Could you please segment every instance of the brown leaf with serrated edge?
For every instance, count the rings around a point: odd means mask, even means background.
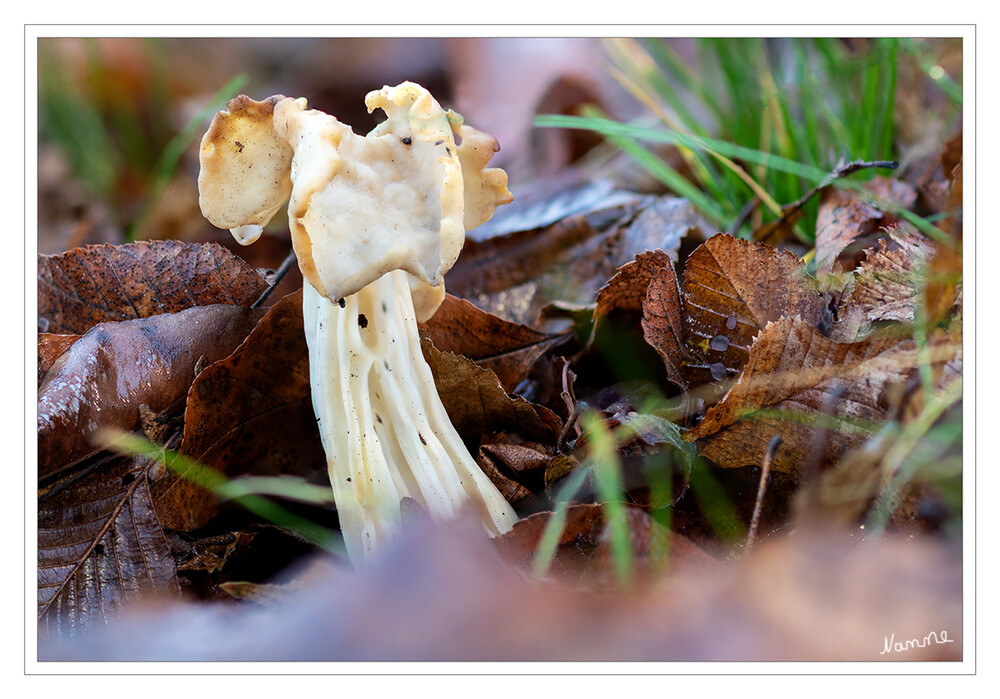
[[[38,314],[40,330],[52,333],[83,333],[98,323],[148,317],[198,306],[221,304],[250,306],[268,286],[264,279],[244,261],[216,244],[198,244],[167,240],[114,245],[95,245],[74,249],[60,255],[39,255],[38,260]]]
[[[451,421],[467,444],[478,444],[485,432],[507,432],[517,434],[524,438],[553,445],[561,432],[562,422],[557,415],[548,408],[530,403],[522,397],[508,394],[493,371],[479,366],[466,357],[439,350],[426,338],[421,343],[423,354],[431,369],[438,392]]]
[[[854,316],[861,316],[860,327],[845,339],[835,323],[832,338],[840,340],[866,335],[869,331],[871,323],[878,321],[913,322],[916,307],[919,302],[918,291],[926,278],[925,267],[928,260],[935,255],[936,246],[921,234],[905,225],[900,225],[889,229],[891,244],[884,239],[879,239],[877,248],[865,250],[865,256],[855,273],[852,287],[839,304],[837,316],[847,319],[850,324]]]
[[[689,360],[689,354],[685,340],[685,326],[679,284],[672,265],[659,268],[650,281],[642,307],[642,327],[646,342],[656,350],[663,360],[668,379],[683,390],[687,390],[688,384],[682,373],[682,368]]]
[[[568,335],[556,335],[541,333],[527,326],[510,322],[483,310],[468,301],[446,294],[444,301],[431,319],[420,326],[438,349],[463,355],[473,360],[479,365],[494,371],[507,391],[512,392],[527,376],[538,359],[544,354],[568,339]]]
[[[105,626],[127,605],[156,594],[170,596],[179,594],[179,587],[174,560],[152,505],[147,477],[150,461],[118,456],[39,501],[38,522],[38,613],[41,632],[53,635],[74,635]]]
[[[717,234],[695,250],[687,260],[684,275],[684,302],[687,344],[696,356],[704,357],[704,366],[715,380],[722,379],[726,373],[738,373],[747,360],[754,335],[768,323],[786,316],[798,315],[806,322],[816,324],[820,320],[823,304],[821,295],[816,292],[800,260],[791,253],[777,250],[765,244],[741,240],[727,234]]]
[[[890,417],[886,390],[915,373],[919,358],[915,341],[882,336],[851,344],[838,344],[824,337],[816,328],[794,316],[768,324],[756,339],[741,377],[721,402],[709,408],[702,422],[687,432],[685,439],[705,439],[700,453],[723,467],[760,466],[767,443],[777,434],[782,438],[770,468],[798,476],[813,458],[812,449],[818,429],[828,430],[822,446],[826,459],[833,460],[866,442],[875,427]],[[956,350],[954,343],[938,342],[931,350],[931,361],[940,364],[951,359]]]
[[[288,474],[307,476],[318,474],[325,478],[326,462],[311,400],[308,354],[303,326],[301,290],[282,299],[270,309],[236,351],[202,371],[191,385],[187,400],[183,438],[179,450],[196,461],[230,476],[245,474],[267,475]],[[164,526],[187,531],[203,525],[216,511],[215,499],[208,492],[182,478],[175,477],[154,486],[154,500]]]
[[[664,267],[672,267],[672,261],[669,255],[660,249],[637,254],[635,259],[621,266],[617,271],[597,293],[594,314],[594,333],[598,331],[602,319],[617,311],[637,313],[642,313],[649,285],[653,277]]]
[[[822,195],[818,210],[816,225],[816,265],[817,273],[831,272],[837,258],[856,241],[875,232],[879,228],[894,223],[896,219],[868,202],[864,193],[830,187]],[[895,199],[902,197],[905,202],[913,203],[912,189],[900,190],[901,185],[893,188],[892,181],[880,177],[878,187],[869,182],[869,187],[876,195],[880,194]]]
[[[461,256],[448,276],[449,289],[458,296],[474,300],[478,306],[509,320],[534,324],[543,308],[555,302],[586,304],[616,270],[647,249],[677,250],[681,239],[691,231],[703,232],[709,228],[687,201],[670,197],[642,196],[626,192],[617,192],[605,207],[580,215],[567,216],[546,227],[482,241],[468,240]]]
[[[68,350],[71,346],[82,335],[74,334],[63,334],[39,333],[37,340],[37,364],[38,376],[37,385],[40,386],[46,374],[57,359]]]
[[[139,405],[145,404],[158,413],[186,394],[194,375],[195,366],[201,357],[211,363],[225,357],[240,344],[264,312],[236,306],[213,305],[140,319],[98,324],[73,344],[49,369],[38,395],[38,476],[51,475],[76,460],[96,450],[89,438],[99,428],[131,430],[139,423]]]

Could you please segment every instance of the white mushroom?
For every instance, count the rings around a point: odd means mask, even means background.
[[[444,295],[443,278],[460,254],[466,230],[489,219],[495,207],[511,200],[503,170],[485,167],[499,146],[493,138],[463,124],[461,116],[444,110],[422,86],[408,82],[367,94],[368,110],[382,109],[388,118],[366,136],[360,136],[332,116],[306,108],[306,100],[275,97],[260,103],[237,97],[217,116],[203,142],[200,187],[202,211],[217,226],[228,228],[244,243],[248,226],[264,226],[290,191],[289,220],[293,243],[304,278],[303,311],[309,353],[313,403],[327,456],[329,472],[348,553],[358,563],[376,554],[400,531],[402,499],[413,498],[434,518],[450,518],[467,507],[477,511],[487,531],[494,535],[510,530],[517,516],[471,457],[446,413],[421,350],[417,324],[434,314]],[[273,114],[269,133],[259,116],[264,110]],[[239,153],[231,141],[238,136],[244,148]],[[230,158],[219,167],[220,152]]]

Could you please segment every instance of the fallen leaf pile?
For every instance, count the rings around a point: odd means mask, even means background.
[[[933,538],[906,546],[905,536],[942,531],[950,522],[942,490],[956,474],[907,464],[951,464],[962,442],[931,439],[931,429],[961,415],[962,360],[960,218],[930,234],[879,205],[917,206],[913,188],[877,179],[861,189],[822,189],[814,262],[782,243],[778,226],[757,242],[712,232],[687,201],[574,179],[549,183],[475,232],[451,274],[445,303],[421,329],[422,348],[449,416],[478,463],[523,518],[490,545],[457,528],[433,528],[416,507],[412,534],[377,566],[356,574],[293,529],[268,522],[207,489],[193,473],[168,470],[158,458],[117,456],[102,439],[107,430],[139,433],[234,484],[277,478],[298,488],[327,485],[326,464],[312,408],[300,292],[255,303],[272,288],[269,276],[219,245],[172,241],[90,246],[38,258],[38,412],[39,494],[38,617],[47,659],[441,659],[572,660],[597,659],[879,659],[883,636],[910,638],[946,628],[957,643],[913,652],[912,659],[961,658],[961,576],[953,546]],[[294,516],[334,531],[338,522],[332,502],[297,498],[271,495]],[[888,536],[872,551],[853,545],[873,522]],[[608,504],[602,468],[616,468],[622,491]],[[484,630],[472,646],[446,632],[460,623]],[[171,645],[199,616],[200,645]],[[950,192],[961,188],[960,160],[937,183]],[[390,639],[375,632],[402,619],[413,622]],[[845,609],[872,622],[859,626],[837,620]],[[631,577],[623,582],[623,545]],[[829,597],[816,592],[830,578]]]

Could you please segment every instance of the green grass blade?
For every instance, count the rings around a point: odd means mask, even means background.
[[[559,542],[566,525],[566,515],[570,503],[585,481],[590,471],[590,467],[579,467],[568,476],[556,495],[556,503],[542,534],[534,558],[532,575],[535,580],[541,580],[547,574],[559,545]]]
[[[590,459],[599,497],[603,504],[605,526],[609,532],[611,553],[617,579],[623,585],[629,585],[633,574],[633,554],[630,541],[621,465],[613,436],[598,415],[586,411],[580,418],[591,449]]]
[[[212,492],[223,499],[230,499],[261,518],[295,533],[314,544],[339,555],[346,555],[339,535],[314,522],[300,516],[269,500],[238,485],[234,487],[231,481],[222,474],[195,461],[177,452],[167,449],[134,434],[117,432],[105,432],[101,437],[104,448],[126,455],[143,457],[161,462],[172,472]]]

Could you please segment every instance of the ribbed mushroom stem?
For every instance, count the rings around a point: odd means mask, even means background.
[[[306,281],[303,296],[304,323],[309,353],[313,403],[327,457],[330,478],[349,557],[357,563],[370,558],[400,532],[400,501],[405,497],[413,498],[435,519],[450,518],[466,507],[476,510],[490,535],[508,531],[517,519],[511,507],[474,461],[451,422],[440,399],[430,369],[423,356],[406,272],[396,269],[338,303],[330,302]]]

